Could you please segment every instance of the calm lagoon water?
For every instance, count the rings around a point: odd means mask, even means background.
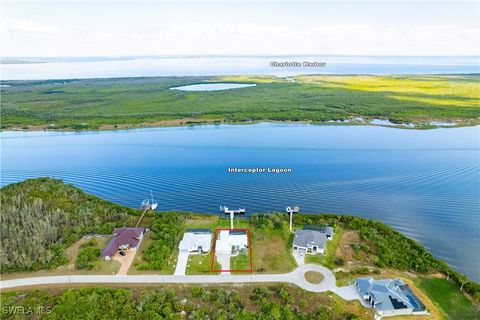
[[[176,57],[146,57],[118,59],[108,59],[92,61],[70,61],[66,59],[35,59],[47,63],[9,64],[0,64],[0,76],[2,80],[55,79],[68,79],[122,77],[179,76],[231,75],[250,74],[284,76],[303,74],[433,74],[460,73],[476,73],[480,72],[478,57],[467,56],[459,57],[407,57],[371,56],[320,56],[267,56],[198,56]],[[326,62],[326,66],[310,68],[301,67],[287,68],[278,68],[270,67],[270,61],[282,62],[287,61],[295,61]]]
[[[149,196],[152,190],[161,210],[186,210],[207,213],[217,213],[219,205],[246,207],[248,213],[282,211],[288,205],[298,205],[304,213],[328,212],[351,214],[384,221],[406,235],[417,240],[433,253],[476,281],[480,281],[480,156],[479,147],[480,127],[473,127],[427,130],[409,130],[369,126],[326,126],[271,124],[250,125],[220,125],[148,129],[108,132],[57,133],[49,132],[1,132],[1,186],[28,178],[43,176],[58,177],[102,198],[129,206],[138,207],[143,199]],[[291,168],[293,173],[229,173],[227,168]]]
[[[243,88],[249,87],[256,86],[256,84],[250,84],[228,83],[210,83],[208,84],[197,84],[170,88],[171,90],[190,91],[216,91],[227,90]]]

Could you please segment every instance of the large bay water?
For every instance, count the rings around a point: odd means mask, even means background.
[[[473,127],[427,130],[408,130],[369,126],[328,126],[269,124],[264,123],[253,125],[216,125],[146,129],[126,131],[67,133],[41,132],[1,132],[1,186],[28,178],[46,176],[60,178],[102,198],[133,207],[138,207],[143,199],[149,197],[151,189],[162,210],[186,210],[205,213],[217,213],[220,205],[245,207],[249,213],[283,211],[286,206],[298,204],[304,213],[326,212],[352,214],[384,221],[404,234],[417,240],[431,252],[476,281],[480,281],[480,190],[479,145],[480,127]],[[292,169],[292,173],[229,173],[228,168],[281,168]]]
[[[223,75],[256,74],[282,76],[302,74],[434,74],[461,73],[476,73],[480,72],[478,57],[472,56],[431,56],[414,57],[404,56],[319,56],[196,56],[146,57],[87,59],[38,58],[33,60],[41,63],[0,64],[0,79],[6,80],[53,79],[125,77],[162,76]],[[283,62],[302,61],[313,62],[326,62],[325,67],[270,67],[270,61]]]

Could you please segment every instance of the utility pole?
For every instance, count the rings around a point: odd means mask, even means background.
[[[233,210],[231,211],[230,212],[231,227],[230,229],[233,229],[234,212]]]

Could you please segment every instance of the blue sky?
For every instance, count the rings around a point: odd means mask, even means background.
[[[56,1],[14,2],[2,2],[1,19],[1,55],[6,56],[93,56],[207,54],[371,54],[386,55],[478,55],[480,51],[479,2],[393,2],[339,2],[316,1],[304,2],[293,1],[237,2],[230,1],[204,2],[168,2],[164,1],[148,2],[90,2]]]

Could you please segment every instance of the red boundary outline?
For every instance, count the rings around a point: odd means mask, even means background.
[[[246,228],[232,228],[234,229],[226,228],[220,228],[214,230],[214,239],[212,257],[212,264],[211,271],[214,272],[253,272],[252,254],[251,241],[250,233],[250,229]],[[248,244],[250,259],[250,269],[238,270],[216,270],[214,266],[215,266],[215,257],[216,241],[218,232],[223,231],[221,230],[236,231],[245,231],[247,232]]]

